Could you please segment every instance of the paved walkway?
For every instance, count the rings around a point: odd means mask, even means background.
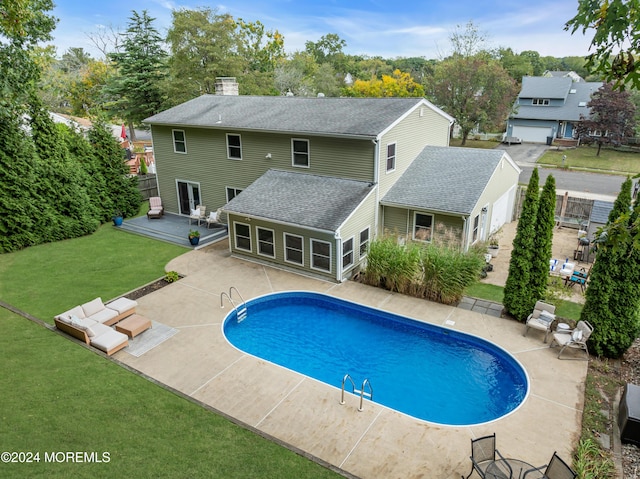
[[[563,361],[556,358],[557,351],[542,343],[542,335],[531,332],[524,338],[522,323],[496,317],[490,304],[486,313],[447,306],[401,295],[349,281],[338,285],[230,257],[226,240],[211,246],[184,254],[168,264],[167,268],[186,276],[179,281],[139,299],[138,312],[151,319],[178,329],[179,333],[137,359],[123,350],[113,356],[131,367],[264,433],[361,478],[403,478],[458,479],[469,472],[470,439],[496,432],[500,452],[538,465],[546,463],[554,451],[569,460],[579,437],[587,363],[582,361]],[[340,384],[328,385],[242,352],[229,344],[222,333],[222,326],[228,307],[221,309],[221,292],[227,292],[235,285],[246,300],[273,292],[292,290],[315,291],[485,338],[508,351],[523,365],[530,379],[530,391],[522,405],[510,415],[489,423],[466,427],[445,426],[422,421],[368,401],[362,413],[357,410],[358,398],[348,393],[346,405],[340,405]],[[476,302],[473,307],[484,307]]]

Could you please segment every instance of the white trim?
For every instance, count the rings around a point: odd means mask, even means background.
[[[276,258],[276,249],[275,230],[256,225],[256,235],[257,249],[256,251],[257,255],[266,257],[274,259]],[[267,254],[260,251],[261,244],[260,235],[260,230],[268,231],[271,232],[272,239],[272,243],[269,243],[272,245],[273,253],[272,255]]]
[[[454,118],[427,100],[423,98],[411,108],[393,122],[386,128],[378,134],[378,138],[382,138],[385,134],[401,122],[408,116],[412,114],[416,109],[425,106],[444,118],[448,120],[450,125],[455,122]]]
[[[422,212],[418,211],[413,212],[412,235],[412,239],[416,241],[420,241],[430,243],[432,242],[434,233],[434,215],[431,213]],[[428,240],[420,239],[415,237],[416,227],[416,223],[417,215],[427,216],[431,216],[430,236]]]
[[[305,250],[304,245],[305,241],[305,237],[303,236],[283,231],[283,251],[284,255],[283,259],[285,263],[293,264],[293,265],[305,267]],[[300,239],[301,248],[300,253],[301,251],[301,257],[302,261],[301,263],[293,261],[287,259],[287,252],[288,248],[287,243],[287,236],[298,238]]]
[[[340,265],[343,272],[345,271],[355,264],[354,243],[355,235],[342,241],[341,250]],[[351,261],[348,265],[344,265],[345,250],[344,252],[345,243],[351,240],[351,248],[350,252],[351,256]]]
[[[310,148],[310,140],[303,138],[291,138],[291,163],[292,167],[303,168],[310,168],[310,155],[311,157]],[[296,141],[303,142],[307,143],[307,165],[300,165],[295,163],[295,157],[294,144]]]
[[[187,146],[186,135],[185,130],[179,129],[172,129],[172,143],[173,145],[174,153],[181,154],[187,154]],[[175,132],[182,132],[183,138],[184,139],[180,142],[184,144],[184,147],[185,151],[178,151],[176,148],[176,143]]]
[[[241,193],[244,190],[240,188],[231,187],[229,186],[225,186],[225,192],[226,202],[228,203],[233,198],[229,198],[228,191],[229,190],[234,190],[234,197]]]
[[[398,154],[398,149],[397,140],[386,144],[385,165],[385,173],[389,174],[395,171],[396,169]],[[389,147],[393,145],[394,147],[393,164],[393,168],[389,169],[388,164],[389,166]]]
[[[368,247],[371,241],[371,228],[372,227],[368,226],[367,227],[360,231],[358,236],[359,238],[358,251],[359,259],[362,259],[366,257],[368,253]],[[367,231],[367,238],[366,242],[367,246],[363,255],[362,251],[362,233],[364,232]]]
[[[242,148],[242,139],[240,134],[238,133],[226,133],[225,138],[226,136],[226,139],[227,159],[239,161],[243,159]],[[232,157],[230,154],[230,150],[229,137],[231,136],[238,137],[240,143],[239,145],[240,153],[240,157]],[[234,145],[233,148],[237,148],[239,147]]]
[[[327,273],[331,274],[332,270],[332,245],[330,242],[318,239],[313,238],[309,238],[310,248],[310,269],[323,272],[323,273]],[[320,268],[318,267],[314,267],[314,251],[313,244],[314,242],[327,244],[329,247],[329,254],[328,259],[329,269]]]
[[[233,224],[233,236],[234,246],[236,250],[249,252],[253,254],[252,248],[252,244],[251,225],[234,221]],[[237,229],[237,225],[241,225],[247,227],[249,231],[249,249],[238,247],[237,240],[238,234]]]

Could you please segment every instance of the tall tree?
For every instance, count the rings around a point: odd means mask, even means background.
[[[590,271],[590,280],[585,295],[585,302],[580,318],[591,323],[594,329],[589,341],[590,346],[597,355],[615,358],[619,357],[629,348],[640,332],[640,242],[640,203],[636,202],[633,212],[628,211],[631,205],[631,180],[627,179],[623,184],[608,221],[596,240],[597,249],[595,262]]]
[[[538,209],[539,187],[539,176],[537,168],[534,168],[528,185],[518,223],[509,265],[509,271],[505,286],[503,303],[507,312],[519,321],[524,321],[531,312],[537,299],[530,285],[532,274],[531,268],[534,251],[534,243],[535,227]]]
[[[424,91],[423,87],[412,79],[408,73],[404,73],[399,70],[395,70],[392,75],[382,75],[382,79],[373,78],[368,81],[356,80],[351,87],[344,89],[344,93],[348,96],[361,97],[420,97],[424,96]]]
[[[640,49],[640,30],[637,26],[640,22],[640,10],[637,0],[579,0],[577,14],[565,24],[565,30],[571,30],[572,34],[579,30],[584,34],[588,30],[595,30],[591,45],[595,52],[587,56],[587,67],[603,75],[606,81],[613,81],[616,89],[623,89],[627,86],[632,86],[636,89],[640,89],[640,63],[636,58]]]
[[[247,60],[240,53],[243,48],[243,38],[232,16],[228,14],[218,14],[216,10],[206,7],[195,9],[174,9],[172,25],[167,34],[167,42],[170,47],[170,81],[167,87],[172,104],[177,104],[199,95],[215,92],[215,77],[232,76],[239,77],[246,69]]]
[[[633,136],[635,125],[635,106],[631,100],[629,92],[614,90],[611,83],[604,83],[600,89],[592,94],[591,100],[587,105],[590,110],[588,118],[581,114],[581,120],[578,126],[577,132],[580,137],[596,141],[598,145],[596,156],[599,156],[602,146],[608,144],[620,144],[625,142],[627,137]]]
[[[464,145],[471,131],[476,128],[486,131],[496,128],[504,122],[512,106],[518,90],[515,80],[494,60],[487,59],[484,54],[471,57],[454,56],[441,62],[437,65],[429,87],[429,92],[435,103],[456,119],[462,133],[462,145]]]
[[[116,66],[117,73],[104,88],[111,101],[105,106],[128,122],[131,140],[135,140],[135,126],[139,124],[146,118],[156,113],[162,109],[165,103],[161,87],[162,82],[166,73],[166,53],[162,48],[162,39],[153,25],[154,20],[145,10],[140,14],[133,10],[127,30],[123,35],[122,52],[112,53],[108,56]]]
[[[538,207],[534,231],[533,244],[533,250],[531,268],[531,287],[533,296],[536,300],[545,298],[546,296],[549,278],[549,267],[552,254],[552,249],[553,231],[555,223],[556,193],[556,183],[553,175],[548,175],[538,201]]]

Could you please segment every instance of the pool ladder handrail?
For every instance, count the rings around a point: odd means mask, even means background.
[[[365,378],[363,382],[360,391],[356,389],[355,383],[348,373],[343,377],[341,391],[341,399],[340,404],[343,405],[345,404],[344,394],[345,396],[345,384],[348,379],[351,383],[352,387],[352,393],[360,395],[360,402],[359,406],[358,411],[363,412],[363,400],[365,396],[370,400],[372,400],[373,394],[373,390],[370,382],[368,378]],[[364,390],[367,385],[368,387],[368,391]]]
[[[224,297],[226,297],[233,307],[237,312],[237,322],[240,323],[246,318],[247,314],[247,309],[246,302],[236,287],[232,286],[229,289],[229,293],[223,292],[220,295],[220,300],[221,308],[225,307],[224,306]],[[235,303],[232,298],[232,292],[235,291],[242,301],[239,308]]]

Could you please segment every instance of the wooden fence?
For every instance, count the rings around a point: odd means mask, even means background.
[[[158,196],[157,179],[155,174],[148,174],[144,175],[138,175],[138,187],[144,201],[154,196]]]
[[[569,192],[565,192],[565,194],[556,196],[555,218],[557,226],[565,226],[583,229],[586,229],[593,208],[594,200],[590,199],[569,196]],[[523,202],[526,192],[526,187],[519,187],[520,194],[517,197],[517,201],[514,210],[514,215],[512,220],[519,218]]]

